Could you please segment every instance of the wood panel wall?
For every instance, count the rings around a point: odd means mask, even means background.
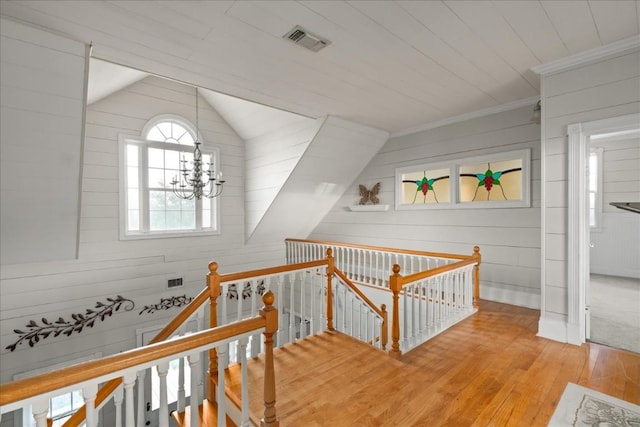
[[[0,27],[1,58],[0,71],[2,120],[0,144],[1,150],[0,233],[0,260],[3,264],[66,259],[74,259],[77,253],[81,156],[82,150],[82,121],[84,108],[85,44],[3,18]]]
[[[51,365],[98,352],[108,355],[135,347],[135,330],[164,324],[178,312],[176,308],[151,314],[137,314],[144,306],[159,303],[161,298],[180,295],[195,296],[204,286],[208,263],[213,260],[219,262],[221,272],[225,273],[282,264],[284,260],[284,245],[282,241],[246,248],[244,230],[244,143],[215,111],[200,98],[199,127],[206,144],[212,144],[220,148],[222,169],[227,181],[221,201],[221,235],[119,241],[118,170],[118,134],[139,135],[144,124],[155,115],[173,113],[195,122],[195,93],[192,87],[155,77],[149,77],[88,106],[82,185],[79,260],[3,265],[0,282],[0,332],[1,382],[11,381],[14,374]],[[83,313],[96,303],[119,294],[136,302],[136,308],[129,312],[121,311],[79,334],[45,339],[30,349],[25,343],[12,353],[4,348],[18,339],[13,329],[24,329],[29,320],[69,318],[74,313]],[[183,288],[167,289],[167,279],[183,277]],[[45,216],[52,228],[58,225]]]
[[[543,279],[544,299],[542,318],[554,321],[565,322],[568,311],[567,278],[567,222],[572,220],[567,215],[567,171],[568,159],[567,125],[640,112],[640,52],[635,51],[584,65],[543,77],[543,86],[544,164],[544,213],[545,229],[543,238],[544,250],[544,275]]]
[[[481,270],[481,298],[530,307],[539,307],[540,287],[540,126],[531,121],[533,105],[497,114],[390,139],[378,153],[342,198],[316,228],[310,238],[441,252],[466,253],[471,254],[474,244],[481,247],[483,262]],[[394,181],[396,168],[514,150],[531,148],[531,183],[532,205],[528,208],[420,210],[394,211]],[[359,199],[358,184],[363,184],[368,188],[381,181],[380,203],[392,205],[388,212],[350,212],[346,206],[357,204]]]

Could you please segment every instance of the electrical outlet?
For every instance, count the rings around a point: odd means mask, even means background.
[[[168,288],[181,287],[183,283],[183,279],[181,278],[178,278],[174,279],[169,279],[168,282]]]

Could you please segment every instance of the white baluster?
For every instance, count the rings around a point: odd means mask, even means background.
[[[123,377],[123,383],[125,398],[125,427],[135,427],[134,406],[134,389],[136,378],[136,374],[133,372],[127,372]],[[145,404],[141,401],[137,405],[142,406]],[[143,387],[141,382],[139,387]]]
[[[294,296],[295,286],[295,276],[292,274],[287,275],[290,289],[289,302],[290,300],[289,309],[290,310],[289,317],[289,342],[291,343],[296,341],[295,332],[295,300]]]
[[[36,427],[47,427],[48,423],[47,421],[47,417],[49,409],[49,399],[44,399],[36,402],[32,405],[32,412],[36,423]]]
[[[146,408],[145,399],[145,390],[144,381],[146,374],[147,370],[142,370],[135,373],[134,382],[137,377],[137,416],[136,423],[137,427],[145,427],[145,412]],[[130,409],[133,418],[133,389],[131,389],[131,406],[127,399],[125,407],[126,419],[127,427],[134,424],[129,424],[128,417],[129,411]],[[125,393],[127,386],[125,382]],[[125,398],[128,398],[127,395],[125,395]],[[133,423],[133,419],[131,422]]]
[[[186,405],[186,394],[184,384],[185,380],[184,359],[183,357],[179,358],[178,373],[178,379],[177,402],[177,412],[179,413],[184,412]]]
[[[200,403],[199,390],[200,353],[193,353],[188,356],[190,371],[190,426],[200,426],[199,415],[199,407]],[[224,371],[220,366],[218,371]]]
[[[217,348],[220,365],[218,371],[218,381],[216,393],[216,399],[218,406],[218,426],[222,426],[226,425],[226,407],[225,384],[225,369],[228,364],[228,359],[227,346],[222,345]]]
[[[276,307],[278,310],[278,314],[279,318],[278,321],[278,325],[283,325],[276,334],[277,342],[277,346],[281,347],[285,344],[285,340],[282,333],[284,329],[284,307],[283,276],[276,276],[277,284],[277,292],[275,300]]]
[[[169,423],[168,401],[167,378],[169,367],[169,362],[164,362],[157,365],[156,367],[159,379],[160,394],[159,419],[159,427],[168,427]]]
[[[299,326],[300,334],[300,338],[303,339],[306,337],[305,318],[306,311],[305,310],[305,295],[307,291],[306,279],[310,277],[310,275],[305,275],[305,273],[301,273],[300,284],[300,322]]]
[[[248,380],[247,363],[246,352],[247,348],[248,338],[243,338],[239,340],[240,355],[241,373],[241,402],[242,406],[241,411],[241,427],[249,427],[249,409]]]
[[[221,321],[219,325],[224,325],[228,323],[227,312],[227,305],[228,297],[229,283],[221,283],[221,295],[218,299],[218,303],[221,307],[220,306],[220,311]]]
[[[235,284],[237,287],[238,297],[236,301],[236,321],[238,321],[242,320],[243,310],[243,298],[244,284],[240,283]]]
[[[86,410],[86,427],[95,427],[98,425],[97,414],[95,406],[95,401],[98,388],[96,383],[92,383],[85,385],[82,389],[82,394]]]
[[[115,427],[122,427],[122,405],[124,397],[124,391],[123,386],[121,383],[116,389],[114,393],[115,418]]]

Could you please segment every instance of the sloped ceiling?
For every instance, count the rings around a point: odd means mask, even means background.
[[[402,132],[451,117],[539,95],[539,80],[530,70],[534,66],[639,35],[640,5],[636,0],[504,1],[475,0],[469,1],[182,1],[4,1],[0,1],[0,14],[37,25],[93,45],[93,56],[162,76],[313,118],[335,116],[393,133]],[[332,42],[316,54],[281,37],[298,24]]]

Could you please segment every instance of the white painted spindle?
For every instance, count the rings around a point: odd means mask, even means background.
[[[221,361],[218,371],[218,381],[216,393],[216,399],[218,407],[218,426],[226,426],[226,407],[225,384],[225,369],[228,364],[228,354],[226,345],[222,345],[217,347],[219,361]]]
[[[169,366],[169,362],[164,362],[157,365],[156,367],[159,379],[159,385],[160,389],[159,398],[159,410],[158,414],[159,418],[159,427],[169,427],[169,421],[168,400],[167,377]]]
[[[115,427],[122,427],[122,407],[124,396],[124,391],[123,386],[121,383],[116,389],[114,393],[115,418]]]
[[[49,399],[43,399],[39,400],[32,405],[32,411],[34,419],[35,419],[36,427],[47,427],[48,423],[47,418],[49,407]]]
[[[246,337],[239,340],[240,355],[241,373],[241,402],[242,406],[241,411],[241,427],[249,427],[249,406],[248,383],[247,358],[246,356],[248,339]]]
[[[188,355],[190,371],[190,426],[200,426],[199,417],[199,407],[200,403],[199,386],[200,353],[193,353]],[[219,371],[223,371],[223,369],[219,367]]]
[[[178,373],[178,379],[177,402],[177,410],[179,413],[184,412],[186,404],[185,378],[185,373],[184,358],[179,358]]]
[[[136,422],[137,427],[145,427],[145,392],[144,381],[147,370],[141,370],[136,373],[134,377],[134,385],[137,378],[137,424]],[[131,406],[127,400],[125,403],[125,414],[129,414],[129,405],[130,407],[132,415],[134,410],[133,405],[133,388],[128,393],[126,388],[127,384],[125,382],[125,398],[129,399],[127,393],[131,394]],[[127,427],[131,425],[127,419],[128,415],[126,415],[125,420]]]
[[[82,387],[82,394],[86,410],[85,421],[85,427],[95,427],[98,425],[97,412],[95,406],[95,401],[98,388],[96,383],[89,383]]]

